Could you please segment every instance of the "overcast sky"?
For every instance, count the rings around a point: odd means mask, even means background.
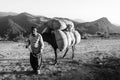
[[[18,12],[16,13],[26,12],[37,15],[42,15],[48,17],[64,17],[72,19],[81,19],[87,21],[92,21],[98,19],[102,17],[106,17],[113,23],[120,24],[120,0],[0,0],[0,11],[5,12]]]

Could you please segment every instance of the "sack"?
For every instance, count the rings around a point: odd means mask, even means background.
[[[65,35],[66,33],[67,38],[68,46],[71,46],[72,42],[72,38],[69,31],[64,31]]]
[[[69,31],[74,31],[74,23],[73,22],[68,20],[64,20],[65,23],[67,27],[65,28]]]
[[[75,37],[75,44],[78,44],[81,40],[81,36],[78,31],[74,30],[76,31],[73,31],[73,33]]]
[[[53,19],[49,21],[48,21],[47,25],[49,25],[49,29],[50,28],[54,30],[62,30],[66,28],[67,27],[63,20],[57,19]]]
[[[71,45],[73,46],[75,43],[75,37],[73,33],[74,32],[69,32],[72,39]]]
[[[62,51],[66,49],[68,45],[68,42],[66,34],[62,31],[60,30],[55,30],[54,32],[57,44],[59,50]]]

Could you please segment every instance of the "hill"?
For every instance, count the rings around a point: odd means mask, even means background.
[[[38,28],[39,30],[40,33],[47,25],[46,24],[46,22],[52,19],[44,16],[38,16],[34,15],[24,12],[25,13],[15,14],[13,12],[13,15],[8,14],[4,14],[4,17],[1,13],[0,11],[0,16],[3,16],[0,19],[0,36],[4,38],[7,37],[9,38],[7,39],[14,39],[16,37],[21,35],[22,34],[24,36],[26,36],[30,34],[30,30],[32,26],[36,26],[40,28]],[[119,33],[120,35],[120,27],[113,24],[105,17],[104,17],[102,18],[101,18],[97,20],[90,22],[82,22],[80,19],[74,20],[66,18],[61,18],[59,19],[64,19],[69,20],[73,22],[75,26],[75,29],[79,31],[82,34],[87,33],[92,35],[96,35],[95,34],[100,32],[103,33],[109,34],[110,32],[110,34]],[[60,17],[55,17],[58,18]]]
[[[13,36],[13,34],[9,34],[11,33],[7,31],[12,31],[12,33],[16,34],[17,37],[18,33],[20,34],[18,35],[23,34],[25,36],[27,36],[30,32],[31,27],[33,26],[42,27],[40,26],[50,18],[47,18],[43,16],[35,16],[28,13],[22,13],[17,15],[12,15],[11,17],[11,15],[3,17],[0,18],[0,35],[1,37],[5,37],[6,35]]]
[[[105,17],[101,18],[97,20],[90,22],[80,23],[76,22],[78,23],[74,22],[76,26],[75,26],[77,30],[81,33],[97,34],[95,33],[99,32],[112,33],[120,33],[120,27],[117,26],[113,24]]]
[[[20,35],[26,31],[19,25],[17,24],[12,20],[10,19],[8,19],[0,21],[0,36],[4,38],[6,38],[10,40]]]

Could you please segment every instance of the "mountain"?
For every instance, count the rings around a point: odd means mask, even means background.
[[[40,24],[37,22],[41,22],[39,21],[37,21],[36,17],[33,15],[26,13],[23,13],[19,14],[15,16],[12,17],[12,20],[15,22],[27,31],[28,35],[30,32],[30,28],[33,26],[38,26]]]
[[[110,22],[106,17],[102,17],[104,18],[101,18],[97,20],[91,22],[79,23],[74,23],[77,25],[75,26],[77,30],[81,33],[97,34],[95,33],[99,32],[112,33],[120,33],[120,27],[118,27]]]
[[[34,15],[25,12],[24,13],[20,13],[21,14],[15,15],[15,16],[7,16],[0,19],[2,21],[2,20],[7,20],[10,19],[12,20],[23,28],[29,33],[30,32],[30,29],[32,26],[38,26],[39,27],[42,24],[42,22],[47,21],[46,19],[48,19],[48,18],[44,17],[43,16],[41,17],[41,16],[34,16]],[[44,19],[45,18],[45,19]],[[43,19],[44,19],[44,20]]]
[[[0,32],[0,36],[6,38],[6,37],[11,40],[12,39],[20,35],[20,34],[25,32],[25,31],[21,26],[17,24],[13,21],[11,19],[7,19],[7,20],[0,21],[0,29],[1,27]]]
[[[11,15],[3,17],[0,18],[0,36],[2,37],[6,37],[4,36],[9,35],[10,40],[11,39],[15,37],[10,37],[13,36],[15,33],[16,35],[15,36],[17,36],[21,34],[24,34],[25,37],[26,35],[30,34],[31,27],[34,26],[41,27],[42,24],[48,20],[50,19],[43,16],[35,16],[31,14],[27,13],[21,13],[17,15]]]
[[[52,19],[44,16],[38,16],[34,15],[24,12],[25,13],[21,13],[16,15],[8,15],[0,18],[0,37],[6,38],[7,36],[7,38],[12,40],[12,39],[16,38],[16,37],[21,35],[25,36],[29,35],[31,31],[30,31],[32,26],[36,26],[38,27],[38,31],[41,33],[47,26],[46,22]],[[120,33],[120,27],[113,24],[105,17],[101,18],[91,22],[83,22],[76,20],[74,20],[66,18],[61,18],[57,17],[55,18],[69,20],[73,22],[76,30],[77,30],[82,34],[87,33],[93,35],[100,32],[108,34],[111,33],[109,34],[114,33]]]
[[[49,18],[42,16],[35,16],[31,14],[27,13],[23,13],[19,14],[13,17],[13,21],[20,25],[22,27],[27,31],[27,34],[31,33],[30,32],[31,27],[34,26],[40,27],[43,23],[44,22],[48,21],[49,19]]]
[[[17,15],[17,13],[11,12],[0,12],[0,17],[3,17],[11,15]]]

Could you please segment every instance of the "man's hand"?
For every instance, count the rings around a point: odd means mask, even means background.
[[[40,52],[41,54],[43,51],[43,49],[41,49]]]
[[[28,45],[26,45],[25,48],[28,48]]]
[[[32,51],[32,50],[30,46],[31,45],[26,45],[25,48],[27,48],[31,53]]]
[[[29,48],[30,44],[30,40],[28,40],[27,39],[25,48]]]

